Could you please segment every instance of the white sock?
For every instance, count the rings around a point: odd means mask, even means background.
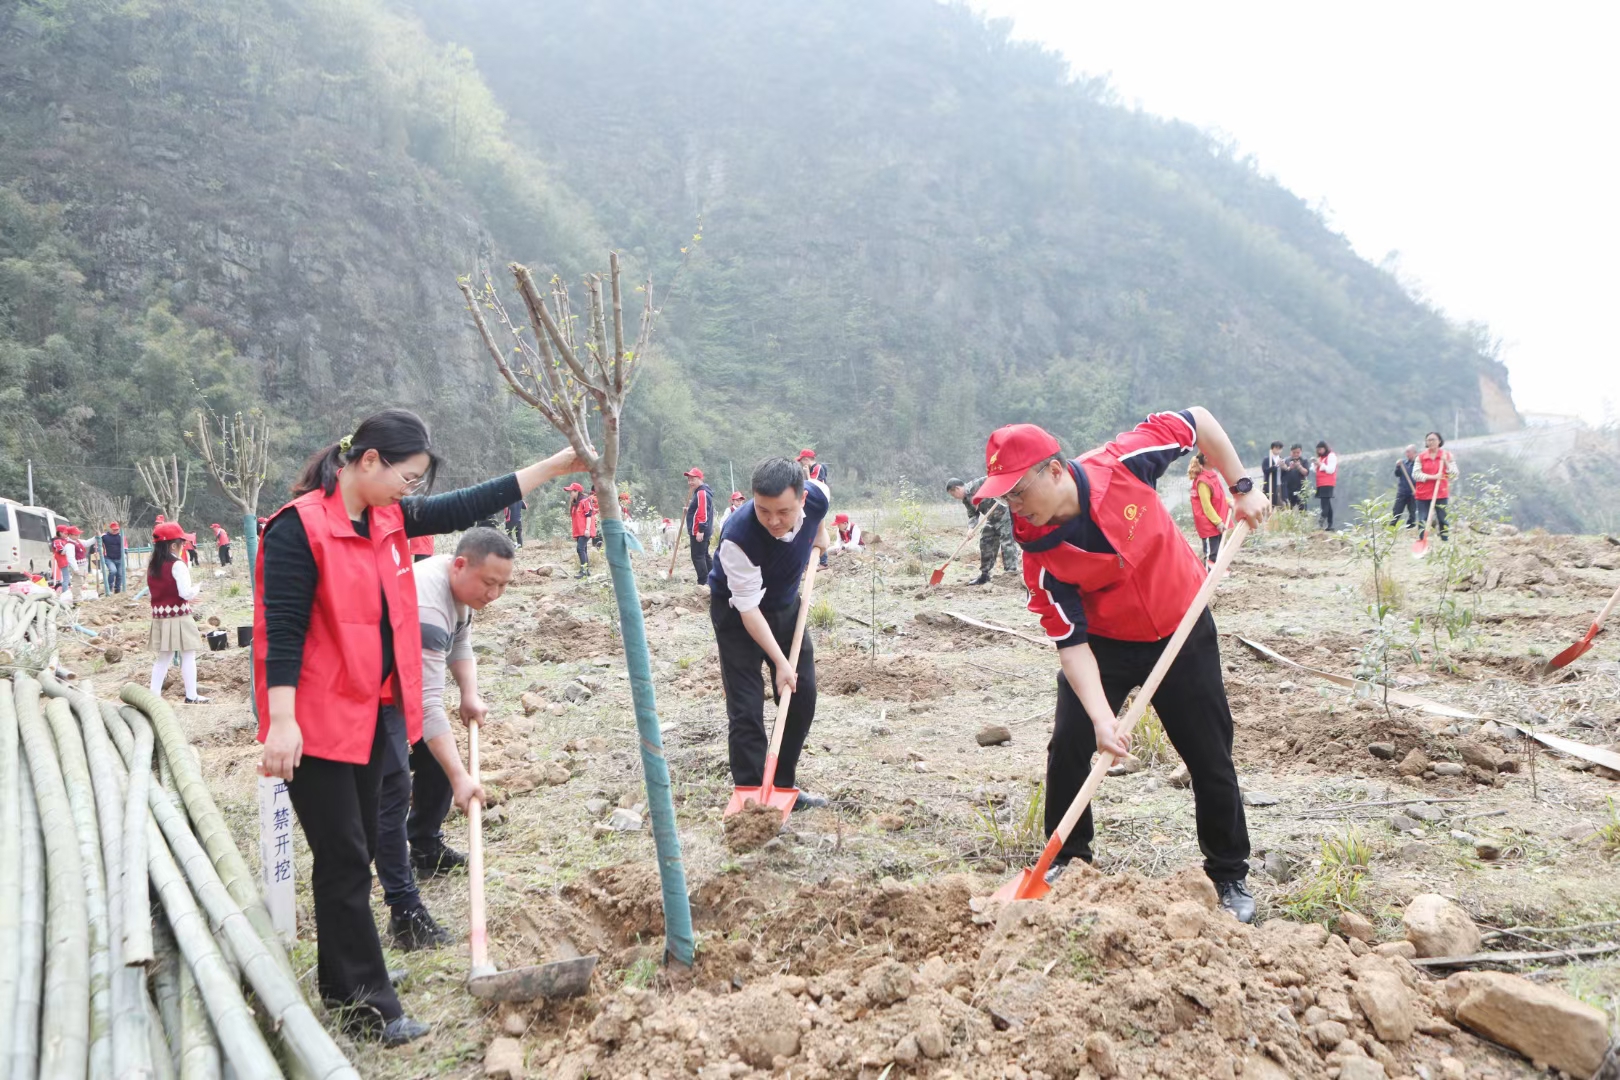
[[[153,664],[150,687],[152,693],[161,695],[164,678],[170,665],[171,659],[170,654],[162,654]]]
[[[195,651],[180,652],[182,678],[185,690],[185,696],[189,699],[198,698],[196,672],[196,655]]]

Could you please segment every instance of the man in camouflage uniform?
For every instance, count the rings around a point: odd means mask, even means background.
[[[1000,500],[989,500],[975,504],[973,497],[984,483],[986,478],[981,477],[969,484],[953,477],[947,481],[946,489],[949,496],[962,502],[967,511],[970,524],[976,521],[981,513],[986,516],[979,535],[980,559],[980,576],[969,584],[978,585],[989,583],[999,550],[1003,568],[1007,573],[1017,575],[1020,571],[1020,550],[1013,537],[1011,514]]]

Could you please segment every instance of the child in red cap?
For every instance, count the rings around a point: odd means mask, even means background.
[[[1012,425],[993,432],[986,448],[987,477],[976,498],[1004,498],[1013,515],[1014,536],[1024,554],[1023,577],[1032,594],[1029,605],[1058,649],[1060,663],[1054,731],[1048,746],[1046,828],[1051,833],[1079,790],[1097,750],[1128,756],[1130,739],[1115,728],[1125,697],[1145,680],[1203,582],[1204,566],[1180,533],[1154,487],[1170,463],[1196,446],[1221,475],[1245,477],[1231,488],[1236,516],[1255,526],[1270,507],[1246,476],[1228,436],[1204,407],[1157,414],[1104,446],[1069,461],[1054,437],[1035,425]],[[1215,623],[1206,609],[1161,684],[1153,703],[1167,734],[1191,773],[1197,827],[1206,872],[1215,883],[1222,905],[1243,923],[1252,920],[1255,905],[1245,885],[1250,848],[1241,796],[1231,756],[1233,725],[1222,678]],[[1073,858],[1092,859],[1093,819],[1089,807],[1059,856],[1051,877]]]

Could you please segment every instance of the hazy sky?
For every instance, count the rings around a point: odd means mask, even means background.
[[[1612,54],[1620,10],[1603,3],[1523,4],[1414,0],[1338,4],[1140,0],[969,0],[988,15],[1013,17],[1015,37],[1035,39],[1064,54],[1077,72],[1107,75],[1123,103],[1219,132],[1256,159],[1259,167],[1313,205],[1373,263],[1398,250],[1402,276],[1455,319],[1484,321],[1500,340],[1520,410],[1577,413],[1596,423],[1620,414],[1620,201],[1616,109],[1620,104],[1620,66]]]

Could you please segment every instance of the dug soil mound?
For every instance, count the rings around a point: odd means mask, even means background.
[[[749,799],[740,811],[725,818],[723,827],[725,847],[734,852],[744,852],[756,850],[781,832],[783,814],[774,808]]]
[[[873,887],[836,879],[803,888],[762,875],[724,874],[696,890],[693,909],[701,927],[712,923],[690,980],[658,991],[624,988],[549,1017],[538,1056],[553,1077],[739,1076],[758,1070],[807,1078],[897,1074],[975,1077],[1321,1076],[1330,1068],[1362,1074],[1414,1075],[1446,1056],[1474,1062],[1502,1053],[1453,1027],[1443,989],[1402,958],[1371,953],[1317,926],[1274,920],[1256,929],[1238,924],[1217,907],[1213,886],[1197,871],[1159,882],[1133,874],[1106,876],[1077,864],[1044,900],[996,904],[983,897],[991,883],[957,874],[917,887],[887,879]],[[578,893],[627,933],[658,934],[656,876],[648,870],[594,874]]]
[[[929,700],[952,692],[956,686],[948,670],[923,657],[908,655],[880,656],[873,660],[864,655],[817,655],[816,676],[818,693],[840,696],[862,696],[894,702]]]

